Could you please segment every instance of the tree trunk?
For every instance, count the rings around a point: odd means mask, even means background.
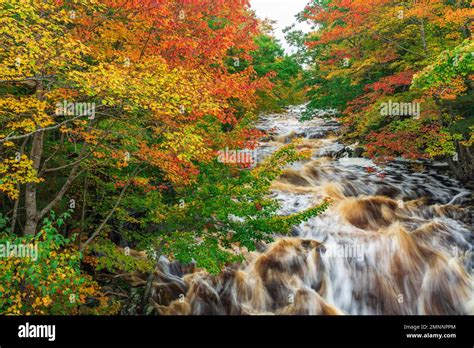
[[[13,235],[15,233],[16,223],[18,216],[18,212],[20,200],[19,196],[18,199],[15,200],[12,217],[11,222],[11,227],[10,231]],[[17,184],[17,191],[21,193],[21,185],[19,184]]]
[[[422,42],[424,52],[427,53],[428,51],[427,43],[426,38],[425,29],[423,20],[420,20],[420,31]]]
[[[458,157],[456,162],[449,157],[447,160],[449,167],[454,174],[456,178],[465,184],[469,184],[472,185],[472,179],[474,175],[474,156],[472,156],[469,148],[462,145],[456,140],[456,145]]]
[[[36,183],[28,183],[27,182],[25,192],[26,223],[24,234],[27,235],[33,235],[35,234],[38,221],[37,198]],[[38,132],[33,136],[33,140],[31,152],[30,157],[33,163],[33,167],[38,173],[40,167],[43,150],[44,132]]]

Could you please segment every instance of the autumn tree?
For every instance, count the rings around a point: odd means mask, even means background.
[[[368,154],[375,157],[390,158],[401,156],[412,158],[433,158],[452,157],[455,152],[459,140],[467,136],[466,132],[453,131],[452,125],[462,119],[471,118],[466,108],[459,110],[443,102],[439,95],[426,93],[430,88],[426,85],[423,94],[419,88],[411,88],[414,76],[434,63],[444,51],[449,52],[471,36],[471,22],[473,11],[468,1],[388,1],[384,0],[362,1],[312,1],[304,11],[303,16],[318,28],[307,39],[307,45],[314,53],[315,61],[308,79],[311,89],[312,107],[333,107],[341,110],[348,138],[363,140]],[[383,115],[380,111],[384,104],[390,102],[400,103],[421,103],[421,115]],[[445,89],[443,94],[462,98],[470,94],[469,76],[464,74],[450,80],[450,87]],[[466,54],[459,55],[450,63],[466,60],[472,51],[467,50]],[[428,81],[436,89],[436,80]],[[402,142],[405,146],[399,147]]]
[[[103,168],[116,168],[127,188],[143,169],[157,170],[156,180],[164,180],[178,186],[188,183],[196,172],[193,161],[209,161],[217,139],[223,138],[195,128],[202,117],[213,118],[217,124],[235,126],[238,119],[247,116],[241,110],[255,106],[253,94],[257,88],[264,88],[265,82],[257,79],[251,66],[237,73],[229,71],[225,61],[231,48],[244,58],[249,47],[253,47],[252,33],[256,32],[256,20],[246,11],[245,2],[135,2],[57,1],[53,3],[33,3],[26,6],[19,2],[2,2],[2,24],[1,68],[3,97],[0,104],[3,121],[1,140],[3,153],[10,158],[2,162],[2,190],[14,201],[13,230],[18,212],[20,190],[24,197],[26,234],[34,234],[38,223],[54,207],[63,202],[72,185],[89,172]],[[78,114],[77,105],[83,103],[93,104],[93,114]],[[154,180],[148,176],[143,182]],[[53,179],[56,185],[47,185]]]
[[[84,306],[88,295],[102,303],[92,313],[107,313],[106,308],[117,309],[100,291],[90,275],[100,271],[151,272],[161,254],[183,262],[194,262],[216,274],[230,262],[239,261],[242,250],[253,250],[259,241],[270,240],[273,235],[288,233],[292,225],[317,214],[327,207],[326,203],[296,215],[283,218],[277,217],[278,203],[268,197],[269,185],[286,164],[303,157],[295,147],[289,146],[255,169],[218,162],[218,151],[225,148],[254,150],[263,134],[252,126],[262,108],[262,95],[280,95],[287,103],[293,96],[292,89],[302,70],[295,60],[284,55],[277,42],[262,31],[262,27],[245,0],[188,0],[176,1],[154,0],[98,0],[12,1],[0,0],[0,200],[0,240],[39,244],[43,250],[41,265],[15,259],[0,264],[4,271],[0,299],[8,298],[0,308],[1,313],[58,314],[63,306],[68,313],[91,313]],[[147,251],[148,259],[136,263],[119,248],[125,246]],[[78,303],[66,302],[76,291]],[[74,278],[70,289],[64,289],[64,282]],[[37,275],[30,279],[26,276],[32,272]]]

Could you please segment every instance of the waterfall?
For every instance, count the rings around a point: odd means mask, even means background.
[[[433,315],[452,314],[474,314],[472,271],[472,212],[468,206],[470,193],[455,180],[444,175],[439,169],[440,163],[426,164],[424,172],[414,172],[409,161],[398,160],[382,167],[365,158],[351,158],[343,153],[346,148],[331,132],[339,129],[336,121],[318,118],[300,123],[301,108],[296,107],[283,114],[263,116],[258,127],[271,135],[259,147],[260,160],[295,138],[301,138],[301,146],[314,150],[310,161],[291,164],[273,185],[272,196],[281,202],[280,214],[287,215],[312,207],[329,196],[334,203],[325,213],[294,227],[293,237],[276,236],[273,243],[259,245],[258,251],[247,253],[244,263],[229,267],[217,276],[212,276],[204,271],[164,260],[155,275],[151,300],[159,314],[223,315],[260,315],[264,314],[291,315],[380,315],[409,314]]]

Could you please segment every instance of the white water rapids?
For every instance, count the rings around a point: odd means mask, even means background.
[[[293,237],[279,238],[272,244],[261,246],[258,252],[248,253],[244,264],[229,268],[216,278],[202,271],[163,261],[162,269],[156,272],[153,299],[157,312],[163,314],[304,314],[315,315],[350,314],[474,314],[473,286],[472,227],[471,193],[454,180],[442,173],[440,163],[430,163],[420,173],[412,170],[413,164],[402,160],[380,167],[365,158],[349,158],[344,152],[345,146],[327,132],[338,130],[337,123],[319,118],[300,123],[301,108],[292,108],[284,114],[264,116],[258,126],[269,133],[268,139],[260,145],[259,154],[263,158],[294,138],[302,138],[300,146],[313,150],[312,160],[291,165],[274,184],[272,195],[282,203],[280,213],[285,216],[320,204],[324,198],[331,198],[333,202],[327,212],[293,228]]]

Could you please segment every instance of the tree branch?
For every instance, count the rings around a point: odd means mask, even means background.
[[[83,252],[88,244],[99,235],[102,230],[109,220],[113,215],[120,204],[127,190],[131,183],[133,178],[137,175],[143,170],[146,168],[141,168],[141,170],[138,166],[131,175],[128,181],[122,189],[121,193],[120,194],[113,207],[108,214],[101,224],[86,242],[82,245],[81,250],[81,252]]]
[[[12,136],[7,136],[6,138],[0,139],[0,143],[7,142],[5,141],[10,141],[22,139],[29,137],[35,134],[40,132],[53,130],[59,128],[64,125],[71,122],[76,120],[85,116],[90,116],[88,115],[79,115],[67,120],[53,126],[38,129],[29,133],[23,134],[24,135]]]
[[[39,212],[37,219],[39,220],[43,218],[62,198],[76,178],[80,176],[86,169],[80,170],[82,171],[77,172],[79,165],[77,164],[72,170],[66,182],[60,190],[54,199],[45,207]]]

